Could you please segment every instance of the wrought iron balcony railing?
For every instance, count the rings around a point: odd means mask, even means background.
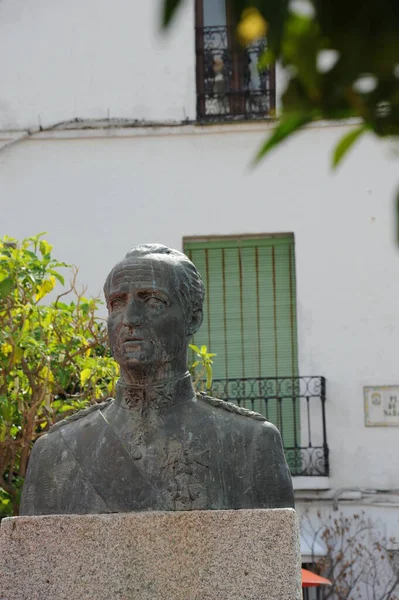
[[[197,92],[197,114],[199,119],[212,120],[230,120],[234,118],[242,118],[247,119],[271,116],[274,112],[275,106],[275,74],[274,67],[263,70],[259,69],[259,58],[267,46],[265,37],[243,48],[236,40],[234,28],[222,26],[196,27]]]
[[[212,394],[217,397],[237,404],[243,407],[260,413],[279,428],[282,438],[286,457],[293,476],[329,476],[329,454],[327,442],[325,409],[326,391],[325,377],[305,377],[255,378],[229,379],[214,379],[212,385]]]

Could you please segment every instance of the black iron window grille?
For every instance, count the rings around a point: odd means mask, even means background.
[[[271,67],[265,70],[258,69],[259,59],[266,47],[266,38],[262,38],[244,48],[236,40],[234,27],[226,26],[196,27],[197,94],[197,114],[199,119],[206,120],[226,120],[236,118],[248,119],[266,117],[274,115],[275,107],[275,68]]]
[[[325,407],[326,395],[325,391],[326,385],[324,377],[306,377],[247,378],[235,379],[214,379],[212,385],[212,394],[217,397],[262,414],[270,421],[277,426],[281,434],[286,458],[293,476],[329,476],[329,454],[327,442]]]

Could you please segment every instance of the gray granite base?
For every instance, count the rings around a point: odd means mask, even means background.
[[[21,517],[2,520],[0,531],[0,599],[5,600],[240,600],[301,600],[301,592],[299,537],[296,513],[291,509],[266,510],[156,512],[102,515]]]

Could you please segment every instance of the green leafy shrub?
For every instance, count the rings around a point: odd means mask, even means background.
[[[76,290],[77,269],[58,261],[52,257],[52,246],[39,235],[18,241],[7,236],[0,241],[0,517],[18,513],[20,494],[32,445],[52,424],[89,404],[113,395],[119,367],[109,354],[105,322],[96,314],[101,300],[87,298]],[[66,267],[73,278],[66,289],[63,274]],[[56,297],[56,284],[64,288]]]
[[[114,395],[119,368],[109,352],[105,321],[96,314],[101,300],[86,298],[76,287],[77,269],[52,257],[52,246],[39,234],[19,242],[7,236],[0,240],[0,518],[18,514],[20,498],[30,452],[34,442],[56,422],[88,405]],[[212,354],[208,353],[206,347],[199,348],[191,346],[199,358],[190,367],[196,387],[201,388],[204,375],[209,389],[212,379]],[[66,289],[62,271],[69,269],[71,284]],[[57,284],[64,288],[55,296]]]

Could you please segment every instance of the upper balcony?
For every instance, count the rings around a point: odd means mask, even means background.
[[[259,59],[266,47],[265,37],[243,48],[236,40],[234,27],[225,26],[196,27],[197,103],[197,116],[200,121],[212,121],[265,118],[274,115],[275,109],[275,71],[274,67],[261,71],[258,66]]]

